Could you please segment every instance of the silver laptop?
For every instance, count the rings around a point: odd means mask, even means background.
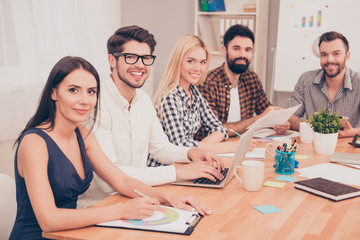
[[[239,142],[231,165],[229,168],[225,168],[223,175],[225,176],[223,180],[221,181],[217,181],[216,183],[208,179],[204,178],[197,179],[193,180],[178,180],[170,184],[178,185],[193,186],[201,187],[216,188],[222,188],[234,177],[234,173],[233,170],[235,166],[239,166],[245,157],[248,148],[255,131],[255,127],[252,127],[246,131],[241,137]],[[204,183],[203,181],[206,181],[206,179],[208,183]]]

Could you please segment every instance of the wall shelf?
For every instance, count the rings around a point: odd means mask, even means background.
[[[266,64],[267,48],[268,28],[269,0],[225,0],[225,7],[226,11],[212,12],[205,12],[201,11],[200,0],[195,0],[195,11],[194,34],[200,36],[206,43],[212,55],[212,59],[210,65],[210,69],[220,66],[225,61],[221,51],[222,45],[222,39],[224,34],[228,27],[235,24],[241,24],[246,25],[254,32],[255,38],[254,54],[250,68],[258,74],[265,88]],[[244,4],[256,4],[256,12],[243,11]]]

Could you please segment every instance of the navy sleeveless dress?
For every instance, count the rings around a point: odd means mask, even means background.
[[[43,138],[47,145],[48,153],[48,177],[53,193],[56,205],[59,208],[64,208],[75,209],[78,197],[81,194],[87,190],[93,177],[92,167],[86,155],[84,143],[78,128],[75,129],[78,142],[85,171],[85,178],[81,179],[73,165],[58,146],[47,133],[37,128],[32,128],[23,135],[34,133]],[[24,180],[19,174],[17,166],[17,158],[18,146],[15,155],[15,174],[16,188],[17,210],[17,214],[14,226],[9,239],[24,239],[28,240],[33,239],[42,239],[42,231],[38,223],[31,205]]]

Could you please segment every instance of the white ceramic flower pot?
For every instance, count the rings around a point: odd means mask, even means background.
[[[324,154],[331,155],[335,150],[338,138],[338,133],[328,134],[323,134],[315,132],[314,133],[313,137],[313,141],[314,147],[316,152],[320,154]]]

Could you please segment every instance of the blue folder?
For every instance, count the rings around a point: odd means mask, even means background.
[[[224,0],[208,0],[208,6],[209,12],[220,11],[225,11],[225,7]]]

